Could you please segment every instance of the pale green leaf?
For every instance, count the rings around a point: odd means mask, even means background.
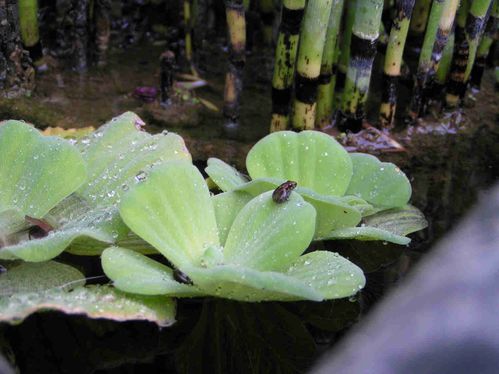
[[[373,227],[385,230],[394,234],[404,236],[423,229],[427,227],[428,223],[421,211],[412,205],[406,205],[406,206],[383,211],[365,218],[364,220],[365,226]]]
[[[352,176],[352,162],[347,152],[332,136],[316,131],[303,131],[299,133],[288,131],[279,131],[267,136],[254,145],[248,154],[246,161],[246,167],[252,179],[271,177],[298,182],[299,186],[309,188],[320,194],[342,196],[346,191]]]
[[[252,195],[239,191],[231,191],[212,196],[212,200],[214,205],[217,224],[219,233],[219,237],[221,245],[224,246],[227,238],[228,233],[236,217],[245,205],[252,199]]]
[[[208,268],[193,267],[184,269],[197,286],[209,295],[242,301],[263,301],[276,300],[280,301],[305,300],[321,301],[324,298],[316,291],[303,282],[294,278],[278,272],[264,272],[248,268],[244,266],[230,265],[224,265]]]
[[[303,200],[301,196],[293,192],[290,196],[289,200],[283,203],[273,202],[271,190],[256,197],[246,204],[237,216],[229,232],[224,250],[225,263],[236,264],[263,271],[284,269],[302,253],[306,250],[314,235],[316,213],[314,208]]]
[[[209,164],[205,169],[205,171],[211,179],[221,190],[225,192],[233,190],[240,185],[244,184],[248,181],[246,177],[236,169],[219,159],[215,158],[209,158],[207,162]]]
[[[127,294],[108,286],[93,285],[85,287],[81,286],[74,289],[69,292],[60,288],[54,288],[37,292],[27,292],[8,296],[0,297],[0,322],[15,324],[19,323],[31,314],[40,311],[54,310],[69,314],[85,315],[90,318],[103,318],[118,321],[140,320],[153,322],[163,327],[175,323],[175,304],[173,300],[164,296],[148,296]]]
[[[402,245],[406,245],[412,240],[404,236],[397,235],[386,230],[374,227],[364,226],[359,227],[354,227],[339,229],[335,230],[321,238],[323,240],[345,240],[352,239],[364,241],[374,241],[378,240]]]
[[[353,174],[346,194],[358,196],[370,203],[378,207],[390,208],[404,206],[409,201],[412,191],[410,183],[404,173],[394,164],[379,161],[375,156],[359,153],[350,154],[353,164]]]
[[[188,264],[200,264],[203,254],[211,247],[220,247],[214,209],[207,186],[200,172],[190,163],[183,161],[171,161],[152,169],[147,179],[133,188],[122,200],[120,211],[122,217],[126,224],[137,234],[152,245],[177,267],[182,268]]]
[[[76,190],[84,181],[86,177],[86,169],[82,158],[78,150],[67,141],[59,138],[43,136],[34,128],[23,122],[12,120],[0,123],[0,211],[15,209],[19,210],[22,214],[37,218],[42,218],[52,208],[63,199]]]
[[[315,251],[302,256],[293,263],[286,272],[287,275],[303,282],[313,288],[322,295],[324,299],[334,299],[348,297],[355,294],[364,287],[366,281],[362,270],[357,266],[336,253],[324,251]]]
[[[7,270],[0,275],[0,298],[7,296],[29,292],[39,292],[55,288],[63,288],[67,290],[74,288],[85,283],[85,277],[80,271],[68,265],[54,261],[46,261],[48,262],[34,263],[17,262],[7,263],[3,263]]]
[[[187,297],[203,295],[199,290],[192,286],[174,281],[172,269],[162,264],[143,255],[129,249],[116,247],[112,247],[105,250],[102,254],[101,258],[103,270],[110,279],[113,280],[114,286],[123,291],[133,293],[147,295],[168,295],[182,297]]]
[[[315,233],[314,237],[319,237],[325,235],[335,229],[339,228],[356,226],[361,221],[361,214],[357,207],[361,199],[356,200],[357,204],[352,204],[352,197],[340,197],[319,194],[312,190],[298,185],[295,191],[301,195],[307,202],[313,205],[317,212]],[[255,197],[266,191],[273,190],[286,180],[272,178],[259,178],[238,187],[235,191],[242,191],[250,194]],[[368,208],[362,204],[361,208]]]
[[[78,245],[75,253],[88,255],[99,254],[102,249],[126,238],[129,230],[119,217],[118,204],[123,194],[141,180],[147,177],[147,172],[152,166],[167,160],[192,160],[181,137],[173,133],[153,135],[140,131],[140,125],[144,123],[134,113],[128,112],[115,118],[95,132],[77,142],[76,145],[81,151],[88,168],[88,177],[85,183],[73,194],[60,203],[56,208],[52,209],[46,218],[55,228],[46,238],[28,241],[22,241],[16,245],[5,249],[4,254],[0,253],[0,257],[14,255],[27,261],[43,261],[55,257],[75,241]]]

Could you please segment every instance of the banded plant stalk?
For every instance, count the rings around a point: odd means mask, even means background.
[[[94,0],[94,15],[96,60],[98,66],[105,66],[107,62],[107,53],[109,46],[111,31],[111,19],[110,15],[111,9],[111,0]]]
[[[300,27],[304,12],[305,4],[305,0],[283,0],[281,16],[281,21],[277,43],[273,76],[272,83],[272,116],[270,130],[271,132],[289,129],[289,117],[292,94],[292,87],[294,78],[296,58],[298,47]]]
[[[435,81],[434,92],[439,93],[443,92],[449,73],[452,61],[454,48],[455,33],[451,33],[446,44],[442,53],[442,57],[439,64],[435,77]]]
[[[363,120],[365,116],[365,105],[367,98],[371,76],[372,68],[376,52],[376,46],[378,38],[383,7],[383,0],[364,0],[356,2],[355,19],[352,30],[352,36],[350,48],[351,55],[346,78],[343,98],[341,108],[341,116],[338,126],[340,130],[349,130],[353,132],[357,132],[361,130]]]
[[[464,96],[471,71],[474,64],[479,42],[485,28],[486,17],[493,0],[472,0],[466,20],[464,36],[456,45],[456,49],[461,50],[467,50],[467,58],[460,60],[454,60],[451,70],[451,75],[448,83],[446,97],[446,103],[448,107],[456,107],[459,103],[460,99]]]
[[[444,47],[452,30],[457,9],[459,5],[459,0],[434,0],[431,9],[427,27],[417,69],[415,85],[412,97],[409,114],[414,119],[420,116],[424,112],[428,98],[430,87],[432,83],[440,61]]]
[[[274,7],[273,0],[259,0],[259,7],[261,18],[263,25],[263,38],[266,45],[272,45],[273,28],[274,16]]]
[[[338,39],[341,21],[341,17],[343,12],[344,0],[333,0],[328,26],[319,79],[316,120],[316,126],[322,128],[326,127],[331,123],[334,109],[333,106],[336,76],[336,65],[338,57]]]
[[[328,23],[332,5],[332,0],[308,0],[301,29],[300,40],[296,65],[295,86],[295,90],[292,121],[292,125],[293,129],[299,131],[314,128],[315,120],[316,104],[318,80],[321,69],[322,56],[325,42]]]
[[[229,41],[229,63],[225,81],[224,98],[223,114],[226,120],[224,125],[226,130],[231,131],[237,129],[240,109],[240,100],[243,82],[243,74],[245,63],[246,29],[245,10],[243,0],[226,0],[226,18],[228,27]]]
[[[397,88],[398,82],[401,72],[402,59],[408,32],[410,22],[415,2],[414,0],[401,0],[396,2],[396,15],[391,30],[385,56],[383,76],[382,101],[380,108],[379,118],[380,126],[384,129],[388,129],[393,128],[396,109],[397,97]]]
[[[409,37],[413,42],[419,46],[422,41],[425,32],[429,14],[431,8],[432,0],[416,0],[414,7],[413,14],[411,18],[409,29]]]
[[[494,0],[490,16],[482,38],[478,47],[476,60],[471,73],[470,82],[473,89],[480,90],[481,83],[486,64],[486,61],[490,50],[496,36],[499,36],[499,0]]]
[[[192,30],[191,7],[191,0],[183,0],[183,9],[184,23],[185,31],[184,29],[185,39],[185,56],[192,69],[193,50],[192,43]]]
[[[351,41],[353,24],[355,20],[355,12],[357,0],[348,0],[345,5],[345,20],[340,43],[338,62],[335,87],[334,102],[337,104],[341,102],[343,95],[347,71],[350,59],[350,45]]]
[[[42,46],[40,41],[38,17],[38,0],[19,0],[18,2],[19,22],[21,35],[24,46],[29,53],[31,58],[35,64],[42,59],[43,55]]]

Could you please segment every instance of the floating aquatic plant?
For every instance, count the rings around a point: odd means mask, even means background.
[[[120,206],[120,214],[126,224],[137,234],[156,248],[176,269],[171,268],[134,251],[125,248],[113,247],[106,249],[102,255],[102,265],[107,276],[112,279],[117,288],[127,292],[149,295],[171,295],[181,297],[209,295],[245,301],[280,300],[319,300],[347,297],[355,293],[364,286],[365,279],[361,269],[336,253],[319,251],[303,254],[312,240],[315,230],[315,209],[298,194],[292,191],[287,201],[276,203],[272,198],[272,192],[268,191],[253,198],[247,194],[234,191],[212,197],[201,174],[191,163],[183,161],[172,161],[157,166],[151,170],[147,179],[132,188],[122,199]]]
[[[119,217],[118,204],[123,193],[146,176],[148,169],[153,165],[165,160],[180,159],[190,160],[190,156],[181,137],[173,133],[152,135],[139,130],[144,123],[135,113],[127,112],[115,118],[98,130],[79,140],[72,146],[64,140],[42,137],[37,131],[13,122],[1,127],[0,140],[4,153],[1,173],[5,176],[0,191],[3,200],[10,196],[20,195],[17,199],[22,214],[40,218],[52,228],[44,237],[31,240],[23,238],[0,250],[0,259],[19,258],[28,261],[44,261],[55,257],[71,245],[74,254],[99,254],[106,246],[128,239],[129,230]],[[11,214],[14,206],[1,203],[2,215]],[[50,150],[60,149],[58,158],[52,161]],[[14,175],[24,175],[17,183],[12,183]],[[41,145],[29,145],[35,141]],[[37,179],[39,174],[46,179]],[[87,174],[84,173],[86,163]]]
[[[423,214],[413,207],[407,208],[412,191],[409,181],[403,172],[392,163],[381,162],[374,156],[358,153],[349,154],[337,141],[324,133],[313,131],[305,131],[298,133],[282,131],[267,136],[258,142],[249,152],[246,161],[246,167],[251,178],[250,182],[239,172],[219,159],[209,159],[206,171],[214,183],[223,191],[239,191],[255,196],[265,191],[272,190],[287,180],[296,181],[298,186],[295,190],[308,202],[314,206],[317,212],[317,220],[314,238],[319,239],[331,239],[348,238],[364,240],[385,240],[400,244],[406,244],[411,240],[404,236],[427,226]],[[399,212],[398,219],[405,224],[403,231],[394,229],[395,225],[385,226],[381,224],[385,210],[389,214],[385,217],[393,223],[394,212]],[[373,227],[367,217],[377,212],[377,225]],[[406,220],[408,210],[411,218]]]

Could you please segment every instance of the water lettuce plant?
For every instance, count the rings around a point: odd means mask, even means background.
[[[298,186],[295,190],[308,202],[314,206],[317,212],[315,239],[348,239],[389,241],[399,244],[407,244],[410,240],[406,235],[426,227],[426,221],[420,211],[408,204],[412,192],[410,182],[402,171],[394,164],[379,161],[375,156],[358,153],[349,154],[335,139],[328,135],[317,131],[305,131],[298,133],[287,131],[281,131],[269,135],[257,142],[247,155],[246,165],[251,181],[228,164],[218,159],[209,159],[206,171],[212,181],[223,191],[239,191],[255,196],[265,191],[272,190],[287,180],[296,181]],[[404,230],[397,230],[393,220],[398,220],[403,226]],[[384,213],[391,224],[383,225]],[[368,218],[376,214],[376,225]]]
[[[191,163],[183,161],[169,161],[153,168],[146,179],[132,188],[121,198],[120,213],[123,220],[133,231],[157,249],[173,265],[174,269],[129,249],[117,247],[107,248],[102,255],[102,265],[106,274],[118,289],[128,292],[147,295],[168,295],[183,297],[209,295],[244,301],[280,300],[287,301],[304,299],[316,301],[346,297],[354,294],[364,286],[365,280],[362,270],[338,254],[326,251],[317,251],[304,254],[315,233],[316,212],[313,206],[305,201],[298,193],[291,192],[288,200],[279,204],[273,200],[271,190],[254,197],[235,191],[212,196],[201,174]]]
[[[23,221],[25,214],[42,220],[52,228],[44,237],[30,238],[26,236],[13,238],[0,250],[0,259],[18,258],[27,261],[45,261],[55,257],[70,246],[73,253],[88,255],[98,254],[109,245],[128,239],[130,229],[119,219],[118,204],[122,195],[132,185],[144,178],[150,167],[165,160],[179,159],[192,160],[182,138],[172,133],[153,135],[141,131],[143,122],[135,113],[127,112],[113,119],[96,131],[72,144],[65,140],[41,136],[34,128],[12,121],[0,127],[1,154],[0,217],[13,216],[18,209]],[[8,226],[2,224],[1,227],[13,227],[11,222]]]

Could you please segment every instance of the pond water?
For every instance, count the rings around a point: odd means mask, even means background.
[[[305,302],[248,304],[211,299],[178,301],[177,324],[159,331],[155,325],[137,322],[117,323],[51,313],[33,315],[19,326],[2,326],[0,330],[0,346],[5,354],[13,356],[22,373],[133,373],[137,372],[274,373],[305,372],[322,353],[343,337],[350,327],[369,314],[370,309],[383,295],[404,278],[413,266],[466,212],[482,192],[493,183],[499,174],[499,129],[497,125],[498,103],[490,75],[484,79],[484,88],[476,97],[475,105],[463,113],[438,120],[431,117],[425,119],[418,130],[411,134],[402,129],[394,135],[405,147],[405,151],[381,154],[380,159],[396,162],[410,178],[413,188],[412,204],[421,209],[429,220],[429,228],[413,235],[409,247],[347,241],[326,242],[317,245],[339,252],[363,268],[367,275],[367,286],[358,296],[349,299],[320,303]],[[54,68],[38,79],[38,87],[32,98],[0,101],[0,119],[13,118],[24,119],[43,127],[51,126],[72,127],[98,126],[123,111],[134,110],[148,122],[150,131],[161,131],[166,121],[169,130],[182,134],[198,166],[203,166],[208,157],[216,156],[243,169],[245,156],[250,146],[269,131],[270,93],[267,72],[271,71],[268,54],[249,55],[241,118],[241,131],[236,140],[224,139],[221,133],[222,115],[196,102],[168,117],[158,119],[154,107],[133,96],[134,88],[141,86],[156,86],[159,79],[158,57],[162,47],[142,46],[122,52],[114,52],[107,67],[83,75]],[[202,73],[209,85],[195,91],[198,96],[221,109],[223,93],[224,54],[218,46],[214,59]],[[102,274],[97,260],[80,259],[89,276]]]

